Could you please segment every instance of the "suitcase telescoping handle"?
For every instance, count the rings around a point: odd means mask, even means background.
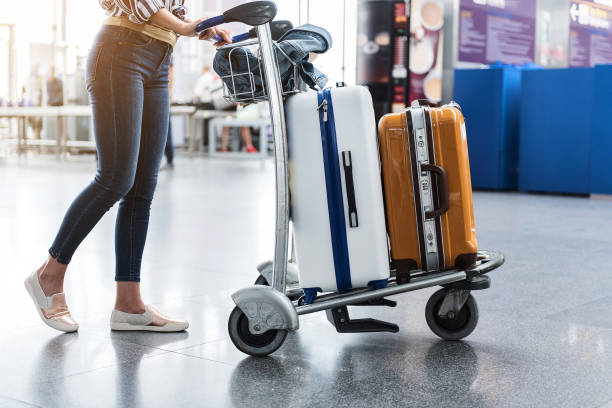
[[[356,205],[355,191],[353,175],[353,165],[352,160],[351,151],[342,151],[342,159],[344,171],[346,192],[349,215],[349,224],[352,229],[358,227],[358,217]]]
[[[428,219],[433,219],[442,216],[449,208],[450,195],[449,197],[448,178],[446,172],[442,167],[431,164],[421,164],[421,170],[430,172],[437,176],[437,193],[439,208],[432,211],[426,212],[425,217]]]

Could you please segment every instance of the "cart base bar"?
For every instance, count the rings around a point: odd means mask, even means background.
[[[385,288],[376,290],[370,289],[366,289],[354,292],[350,292],[329,298],[324,296],[317,299],[311,304],[296,307],[297,315],[302,315],[316,312],[348,304],[364,302],[370,300],[399,294],[424,288],[446,284],[459,281],[466,279],[467,275],[465,271],[442,273],[427,277],[417,278],[406,284],[398,285],[393,281]]]
[[[389,280],[389,284],[386,288],[380,289],[367,288],[341,293],[332,293],[318,297],[312,304],[296,306],[297,315],[304,315],[346,305],[365,302],[370,300],[377,299],[434,286],[445,285],[457,282],[470,281],[475,278],[496,269],[504,263],[504,258],[502,254],[496,251],[479,251],[478,263],[473,267],[469,269],[460,271],[454,270],[437,273],[427,274],[413,278],[409,283],[398,285],[393,278]]]

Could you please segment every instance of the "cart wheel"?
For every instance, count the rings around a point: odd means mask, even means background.
[[[260,357],[269,355],[278,349],[283,343],[287,335],[287,330],[281,330],[273,329],[259,335],[252,334],[249,329],[249,324],[248,319],[241,309],[235,307],[230,315],[228,323],[228,329],[230,337],[235,346],[241,351],[252,356]]]
[[[441,318],[438,313],[445,297],[449,290],[447,289],[441,289],[434,293],[427,302],[425,313],[428,326],[435,334],[445,340],[460,340],[471,334],[477,325],[479,316],[477,304],[471,293],[463,307],[453,318]]]
[[[259,275],[259,277],[255,280],[254,284],[257,285],[270,286],[266,279],[263,275]]]

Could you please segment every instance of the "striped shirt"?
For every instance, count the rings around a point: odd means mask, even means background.
[[[177,8],[183,6],[185,0],[98,0],[101,7],[105,10],[107,15],[116,17],[121,16],[127,16],[132,23],[142,24],[148,21],[156,12],[162,8],[165,8],[171,12],[172,12]]]

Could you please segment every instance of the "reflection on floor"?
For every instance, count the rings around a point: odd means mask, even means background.
[[[367,315],[399,323],[400,334],[337,334],[320,313],[306,318],[278,352],[265,359],[248,358],[234,349],[226,334],[227,318],[232,307],[231,291],[251,283],[257,276],[253,265],[272,256],[274,229],[273,166],[250,162],[180,158],[174,171],[161,173],[143,265],[143,287],[148,301],[166,313],[190,319],[189,332],[176,334],[110,333],[108,321],[113,300],[113,230],[115,209],[107,214],[75,255],[65,286],[70,307],[81,325],[79,333],[59,335],[41,324],[22,285],[23,278],[42,261],[70,199],[91,179],[95,166],[91,157],[61,162],[37,156],[0,163],[0,251],[4,262],[2,294],[0,300],[2,327],[0,335],[0,407],[86,407],[368,407],[610,407],[612,403],[612,273],[612,201],[507,193],[476,193],[475,202],[480,247],[498,249],[507,255],[507,265],[491,275],[493,285],[489,291],[474,294],[480,306],[480,325],[465,342],[441,342],[426,327],[423,311],[432,289],[398,297],[399,305],[394,309],[358,308],[355,317]]]

